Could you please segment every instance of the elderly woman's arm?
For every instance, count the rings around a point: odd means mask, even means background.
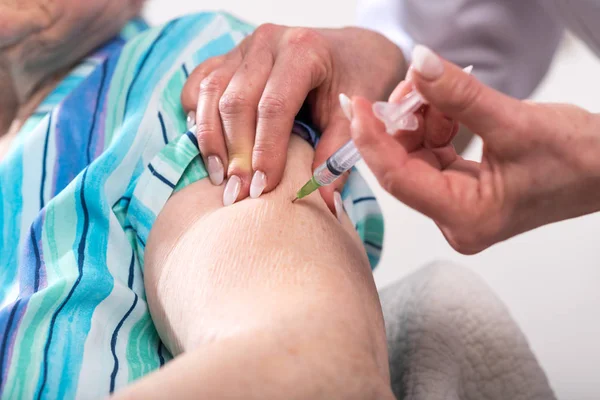
[[[163,398],[166,394],[179,398],[242,396],[246,398],[285,398],[374,398],[391,397],[385,336],[379,301],[366,256],[350,222],[344,214],[340,223],[317,194],[292,206],[293,192],[310,177],[313,149],[298,137],[291,138],[285,176],[277,189],[259,199],[243,201],[230,207],[221,207],[222,187],[215,187],[207,180],[197,182],[173,196],[159,217],[148,242],[145,264],[145,280],[149,305],[160,335],[176,358],[170,364],[119,394],[129,398]]]

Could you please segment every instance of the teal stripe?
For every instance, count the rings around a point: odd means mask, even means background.
[[[7,300],[7,289],[9,289],[12,282],[16,280],[18,272],[19,246],[19,240],[21,236],[21,211],[23,190],[22,186],[23,182],[23,151],[22,147],[18,147],[16,151],[12,152],[10,156],[10,160],[5,160],[0,163],[0,248],[2,252],[0,274],[0,299],[4,302]],[[14,299],[8,299],[10,301]]]
[[[17,147],[0,167],[0,251],[5,256],[0,274],[0,288],[3,298],[9,290],[19,292],[19,274],[27,278],[36,269],[26,263],[35,262],[44,266],[48,286],[33,295],[15,331],[15,344],[7,350],[12,356],[6,359],[7,381],[0,390],[4,398],[33,398],[40,378],[45,354],[46,385],[42,397],[69,399],[93,386],[94,395],[107,396],[112,376],[117,391],[126,370],[130,381],[149,373],[171,358],[159,338],[148,311],[143,283],[143,267],[145,244],[158,214],[172,193],[207,176],[193,135],[185,132],[185,116],[178,97],[186,80],[182,64],[190,70],[207,59],[230,51],[253,27],[226,14],[205,13],[179,19],[163,27],[139,33],[144,28],[142,21],[132,21],[120,36],[126,43],[116,40],[87,59],[47,97],[38,111],[25,124],[16,139]],[[53,185],[54,174],[75,178],[58,194],[46,202],[46,218],[42,220],[40,259],[20,257],[19,239],[22,228],[39,216],[38,202],[40,187],[24,181],[24,165],[38,165],[40,161],[29,158],[43,153],[44,142],[38,132],[46,132],[49,111],[56,117],[57,125],[48,147],[46,165],[53,166],[46,176],[46,186]],[[377,263],[380,253],[378,246],[383,240],[383,219],[374,202],[363,202],[350,211],[373,266]],[[97,98],[97,82],[87,76],[104,58],[109,65],[106,83],[109,88],[98,114],[92,116],[85,98]],[[90,121],[95,121],[93,143],[104,143],[103,152],[84,169],[71,170],[71,162],[89,141]],[[344,198],[373,196],[364,182],[352,172]],[[134,295],[140,300],[125,320]],[[35,206],[24,209],[23,198],[32,199]],[[82,193],[87,204],[87,215],[83,206]],[[58,150],[77,154],[58,154]]]

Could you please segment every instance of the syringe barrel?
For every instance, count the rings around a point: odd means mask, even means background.
[[[353,167],[361,158],[360,154],[356,148],[352,140],[351,140],[336,151],[333,155],[329,157],[327,161],[319,166],[314,173],[314,177],[321,186],[328,185],[334,181],[345,172]]]

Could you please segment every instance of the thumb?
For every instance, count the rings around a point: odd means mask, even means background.
[[[313,169],[325,162],[331,155],[347,142],[351,139],[350,132],[350,122],[343,112],[340,108],[330,120],[330,122],[323,133],[316,148],[315,157],[313,165]],[[325,202],[332,211],[335,211],[333,192],[336,191],[341,192],[348,177],[349,173],[345,173],[330,185],[320,188],[320,192]]]
[[[505,95],[483,84],[474,77],[457,66],[444,60],[425,46],[418,45],[413,49],[412,57],[414,70],[412,79],[416,89],[431,105],[435,107],[448,117],[461,122],[475,133],[485,138],[486,134],[503,129],[509,128],[515,120],[515,116],[519,115],[520,101]]]

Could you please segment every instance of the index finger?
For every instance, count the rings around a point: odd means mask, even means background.
[[[216,56],[218,57],[213,57],[206,60],[196,67],[187,78],[181,93],[181,101],[183,109],[187,113],[196,111],[197,107],[201,82],[216,69],[223,64],[225,60],[225,56]]]
[[[268,80],[258,106],[256,135],[252,158],[253,171],[262,171],[267,176],[267,185],[264,191],[270,191],[279,183],[283,174],[287,153],[287,146],[295,117],[300,110],[309,92],[323,83],[327,75],[327,71],[319,65],[315,64],[314,57],[308,57],[293,46],[288,48],[276,59],[271,75]]]
[[[427,160],[425,152],[431,152],[427,149],[418,150],[422,153],[418,155],[411,154],[401,143],[386,133],[382,123],[372,115],[370,103],[363,99],[354,99],[353,104],[354,117],[351,126],[352,137],[363,158],[384,189],[410,207],[438,221],[445,221],[447,215],[452,212],[452,194],[446,177],[442,173],[441,166]]]

